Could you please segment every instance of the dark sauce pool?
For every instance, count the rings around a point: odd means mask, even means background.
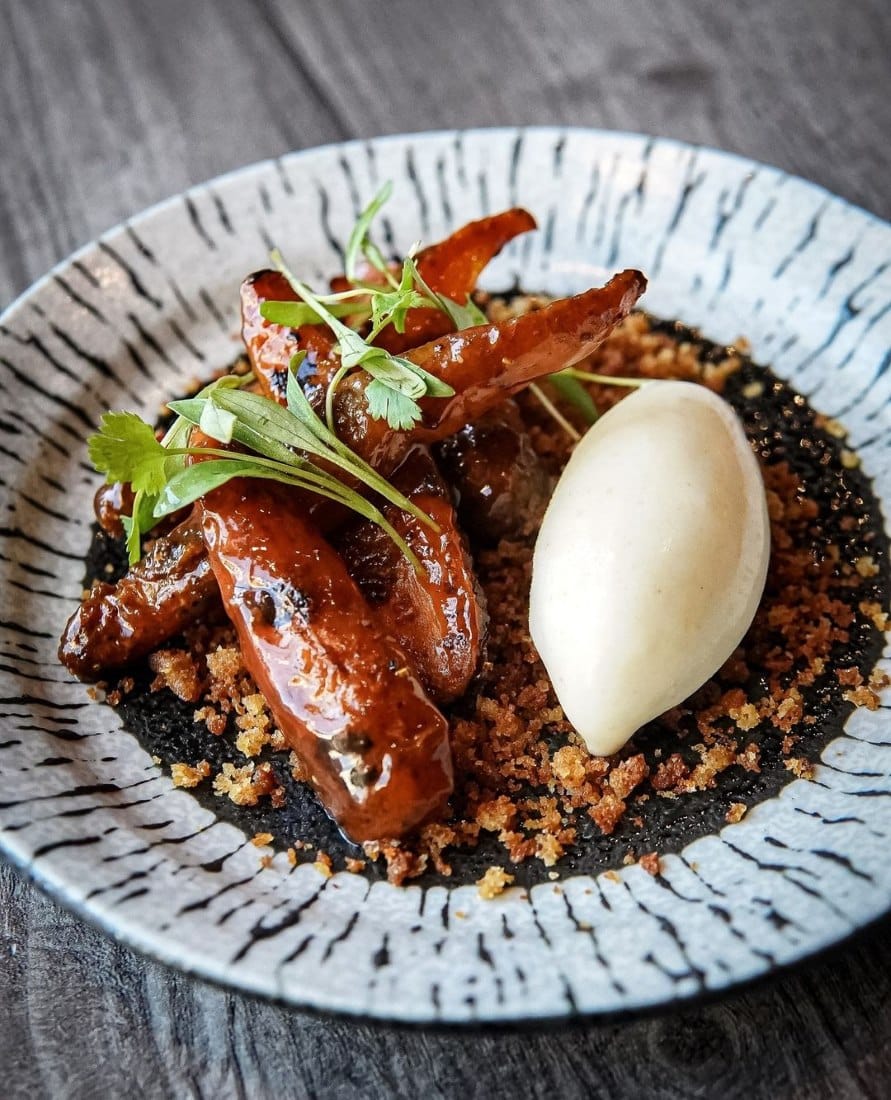
[[[855,597],[888,607],[889,557],[879,504],[864,473],[844,467],[841,442],[816,425],[816,415],[804,399],[768,370],[743,357],[742,368],[728,378],[723,396],[734,406],[761,458],[770,465],[786,460],[802,479],[809,497],[820,505],[820,516],[807,535],[811,551],[819,556],[831,542],[840,548],[843,563],[871,554],[879,573],[860,584]],[[674,800],[653,797],[630,808],[612,835],[606,837],[582,811],[577,813],[578,844],[551,870],[535,858],[513,867],[497,837],[486,833],[473,851],[448,849],[445,854],[453,872],[449,879],[429,870],[411,883],[425,885],[441,882],[457,885],[475,882],[493,863],[508,868],[518,884],[528,886],[581,873],[593,874],[621,866],[626,855],[676,852],[699,837],[720,831],[731,803],[755,804],[771,797],[792,780],[781,750],[782,734],[763,723],[744,736],[760,747],[761,773],[751,773],[735,765],[719,775],[715,789],[686,794]],[[233,732],[216,737],[191,719],[196,705],[182,702],[167,689],[153,693],[148,688],[154,677],[145,664],[128,670],[136,683],[117,708],[125,725],[149,752],[166,763],[207,759],[215,775],[226,760],[242,766],[245,758],[235,749]],[[361,849],[345,841],[308,788],[292,779],[286,753],[264,752],[260,759],[269,759],[286,794],[285,806],[274,810],[266,799],[254,807],[239,807],[227,798],[215,796],[208,781],[190,792],[206,807],[247,834],[270,832],[283,849],[298,839],[330,854],[337,869],[347,856],[362,857]],[[801,694],[816,722],[795,747],[795,755],[816,761],[825,745],[839,734],[853,708],[832,670],[837,663],[858,667],[866,680],[881,654],[884,637],[871,623],[856,619],[850,630],[850,642],[834,649],[827,672]],[[676,751],[695,763],[698,759],[678,736],[656,720],[635,736],[635,751],[644,753],[651,768]],[[122,574],[125,564],[122,546],[96,529],[87,560],[86,584]],[[677,323],[654,321],[653,328],[696,345],[704,359],[719,362],[727,351]],[[368,863],[363,874],[372,881],[387,877],[384,862]],[[761,696],[767,688],[756,673],[749,685],[749,698]],[[853,514],[858,523],[846,531],[840,520]],[[752,397],[751,383],[761,383],[761,393]],[[297,858],[314,859],[308,847]]]

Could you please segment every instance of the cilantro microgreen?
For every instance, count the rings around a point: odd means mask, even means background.
[[[156,437],[153,428],[132,412],[108,412],[102,416],[98,433],[88,439],[88,453],[95,467],[106,475],[109,482],[128,481],[136,492],[158,493],[166,481],[165,466],[170,456]]]
[[[332,314],[323,300],[289,270],[278,251],[273,251],[272,260],[277,269],[285,276],[295,293],[327,324],[338,340],[342,366],[330,383],[326,404],[329,428],[333,428],[331,412],[334,390],[347,369],[362,367],[372,378],[365,392],[370,415],[377,419],[385,419],[393,430],[403,430],[420,420],[422,414],[417,402],[424,396],[446,397],[454,393],[453,388],[405,358],[390,355],[385,349],[374,346]],[[393,311],[415,300],[415,291],[399,283],[394,292],[394,297],[377,310],[379,319],[392,316]]]
[[[391,196],[393,188],[392,181],[387,181],[359,216],[349,238],[344,258],[344,268],[347,279],[354,284],[358,281],[358,266],[360,257],[364,256],[367,261],[386,278],[391,285],[395,282],[384,258],[377,247],[371,241],[368,234],[372,222],[379,211]]]

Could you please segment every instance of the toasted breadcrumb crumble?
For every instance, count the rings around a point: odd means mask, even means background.
[[[655,877],[659,875],[661,870],[660,858],[658,852],[651,852],[641,856],[637,863],[649,874]]]
[[[729,807],[725,816],[725,821],[730,824],[735,824],[742,820],[746,813],[748,808],[745,803],[734,802]]]
[[[490,900],[501,894],[511,884],[515,881],[515,876],[508,874],[503,867],[494,865],[489,867],[481,878],[477,880],[478,893],[480,897],[486,900]]]
[[[208,761],[203,760],[193,766],[182,762],[170,764],[171,779],[175,787],[188,788],[194,788],[204,779],[210,776],[211,768]]]

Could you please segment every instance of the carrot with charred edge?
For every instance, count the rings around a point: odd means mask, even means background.
[[[286,489],[238,480],[213,491],[198,504],[208,554],[227,612],[237,631],[245,664],[268,703],[276,723],[309,772],[310,781],[328,812],[352,840],[363,841],[402,836],[442,810],[453,786],[447,722],[426,697],[403,652],[385,636],[339,555],[302,514],[299,504]]]
[[[286,397],[287,369],[292,358],[299,350],[307,353],[303,372],[304,378],[312,383],[306,394],[314,404],[312,387],[325,384],[341,363],[335,353],[336,338],[325,325],[305,325],[295,329],[267,321],[260,313],[260,306],[267,301],[297,301],[297,297],[285,278],[278,271],[262,270],[251,275],[242,282],[241,290],[242,336],[255,374],[267,396],[283,403]]]
[[[336,426],[341,440],[382,473],[392,472],[413,443],[432,443],[444,439],[534,381],[574,364],[591,354],[619,321],[626,317],[646,288],[646,278],[637,270],[626,270],[613,277],[607,284],[508,321],[482,325],[445,336],[406,353],[406,358],[452,386],[456,393],[450,398],[422,398],[423,421],[410,431],[400,431],[370,416],[364,392],[371,379],[360,370],[342,382],[334,404]]]
[[[242,333],[255,372],[270,397],[284,400],[287,365],[297,350],[306,351],[305,379],[316,385],[324,385],[340,364],[333,351],[336,340],[325,325],[305,325],[295,330],[266,321],[260,314],[260,306],[266,301],[298,301],[297,296],[283,275],[276,271],[264,270],[249,276],[241,287]],[[536,227],[535,219],[526,210],[514,208],[467,224],[443,240],[423,250],[417,258],[418,271],[431,290],[463,305],[474,289],[482,271],[511,239]],[[396,355],[454,330],[451,320],[443,311],[431,308],[416,308],[407,312],[404,333],[400,334],[390,325],[380,333],[375,343]],[[348,290],[351,285],[342,275],[331,281],[333,291]],[[371,283],[382,281],[379,271],[371,269],[363,273]]]
[[[448,702],[462,695],[476,672],[484,640],[486,617],[483,599],[447,487],[426,448],[414,448],[400,467],[390,480],[438,524],[438,533],[400,509],[384,506],[384,513],[418,558],[422,571],[417,573],[388,536],[377,525],[359,522],[337,533],[334,540],[354,578],[373,607],[382,626],[405,648],[426,690],[437,703]]]
[[[422,250],[416,257],[417,268],[421,277],[431,290],[463,306],[476,287],[480,275],[489,262],[514,238],[536,228],[536,220],[523,208],[513,208],[466,224],[441,241]],[[387,326],[373,342],[395,355],[454,331],[454,326],[446,313],[436,308],[415,308],[407,312],[404,333],[399,334],[393,326]],[[349,289],[350,283],[342,276],[331,281],[332,291]],[[367,273],[369,283],[381,281],[380,273],[371,268]]]

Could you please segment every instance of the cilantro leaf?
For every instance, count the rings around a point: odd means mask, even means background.
[[[363,365],[368,374],[374,379],[403,396],[415,402],[427,393],[427,384],[425,379],[409,362],[384,354],[380,356],[368,358]],[[420,412],[416,418],[420,419]]]
[[[97,470],[105,475],[109,483],[117,481],[130,483],[135,491],[159,492],[166,480],[166,466],[169,456],[150,426],[133,412],[108,412],[102,416],[98,432],[89,437],[87,442],[90,459]]]
[[[445,397],[454,396],[455,390],[451,385],[409,360],[402,357],[392,357],[394,362],[400,364],[405,370],[410,371],[424,381],[426,396],[437,397]]]
[[[421,410],[415,401],[376,378],[368,384],[365,391],[369,412],[373,418],[386,420],[389,426],[395,430],[410,430],[421,418]]]
[[[410,309],[422,307],[436,307],[436,303],[431,301],[415,289],[413,275],[413,262],[407,258],[403,264],[402,278],[396,290],[387,291],[383,290],[373,292],[371,301],[373,334],[377,334],[388,324],[392,323],[397,332],[404,333],[407,313]]]

